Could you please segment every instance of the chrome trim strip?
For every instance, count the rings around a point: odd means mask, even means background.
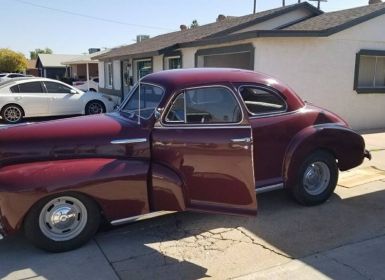
[[[121,225],[126,223],[133,222],[145,219],[152,218],[162,215],[173,213],[175,212],[173,211],[156,211],[158,212],[153,212],[135,216],[130,217],[116,220],[111,221],[110,223],[114,226]]]
[[[119,139],[113,140],[109,143],[114,144],[127,144],[138,143],[142,143],[147,142],[147,139],[145,138],[134,138],[132,139]]]
[[[259,188],[256,188],[256,193],[259,194],[272,191],[282,189],[284,188],[284,184],[282,183],[278,183],[280,184],[276,184],[272,185]]]
[[[249,125],[243,125],[241,126],[164,126],[154,127],[154,129],[171,129],[175,130],[182,129],[243,129],[251,129],[251,126]]]

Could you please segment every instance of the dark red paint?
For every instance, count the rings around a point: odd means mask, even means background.
[[[159,106],[165,112],[169,103],[176,93],[186,88],[211,85],[221,85],[231,89],[241,105],[244,117],[241,123],[227,126],[215,125],[208,127],[183,125],[178,127],[163,125],[164,113],[158,120],[153,116],[139,124],[119,112],[103,115],[83,117],[10,127],[0,130],[0,219],[6,233],[11,233],[19,229],[28,210],[38,201],[46,196],[61,193],[79,192],[88,195],[98,203],[105,218],[111,221],[160,210],[182,211],[187,210],[247,214],[256,214],[256,201],[255,188],[280,183],[288,187],[295,183],[297,170],[305,157],[314,150],[325,149],[334,154],[342,171],[360,165],[365,155],[365,145],[361,136],[350,130],[341,118],[323,109],[304,103],[291,89],[269,76],[249,71],[230,69],[191,69],[167,71],[146,76],[142,81],[158,85],[165,89],[165,94]],[[273,116],[255,117],[249,115],[237,90],[241,85],[263,85],[278,91],[287,102],[288,112]],[[139,138],[147,141],[139,143],[111,144],[114,140]],[[232,139],[252,137],[253,143],[235,144]]]

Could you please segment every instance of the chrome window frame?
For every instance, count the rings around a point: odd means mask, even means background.
[[[171,97],[164,108],[162,115],[160,119],[160,123],[162,127],[193,127],[197,128],[208,127],[220,127],[235,126],[243,123],[245,119],[244,111],[241,104],[239,99],[237,98],[236,93],[230,87],[222,85],[214,84],[216,85],[201,86],[189,87],[173,93]],[[201,124],[197,123],[192,124],[186,123],[186,107],[185,109],[185,122],[183,123],[180,122],[176,123],[164,123],[165,119],[172,105],[174,100],[181,94],[185,94],[186,91],[190,90],[208,88],[217,88],[219,87],[224,88],[230,92],[230,93],[236,101],[242,114],[241,119],[239,122],[215,123],[205,123]],[[186,101],[184,105],[186,106]]]
[[[152,83],[144,82],[139,81],[139,82],[135,84],[135,85],[129,93],[121,105],[120,108],[119,112],[127,113],[123,111],[123,109],[134,93],[137,88],[139,87],[139,83],[143,85],[143,84],[152,86],[160,88],[163,91],[161,99],[159,102],[159,103],[152,113],[148,118],[145,118],[141,116],[139,117],[144,120],[149,120],[153,116],[155,112],[159,107],[159,106],[162,102],[166,94],[166,91],[164,87],[160,85]]]
[[[249,114],[251,119],[252,118],[265,117],[272,116],[283,115],[288,113],[288,105],[285,99],[286,98],[283,98],[281,93],[275,89],[264,86],[258,85],[250,85],[244,84],[246,85],[242,85],[238,86],[237,91],[243,103],[246,110]],[[247,106],[244,99],[243,98],[241,93],[241,89],[245,87],[249,87],[259,89],[261,89],[267,92],[271,93],[276,96],[284,102],[285,106],[284,110],[282,110],[274,112],[261,113],[257,114],[250,111]]]

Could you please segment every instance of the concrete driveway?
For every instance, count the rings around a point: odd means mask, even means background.
[[[7,279],[196,279],[200,278],[223,279],[235,278],[246,279],[279,279],[284,278],[307,279],[385,279],[385,171],[385,133],[366,135],[368,147],[373,150],[373,162],[367,162],[360,168],[342,175],[335,194],[327,203],[316,207],[303,207],[296,204],[282,191],[258,195],[259,213],[257,218],[189,213],[170,214],[101,232],[89,244],[78,250],[60,254],[49,254],[34,248],[26,242],[22,236],[14,236],[0,242],[0,278]],[[351,179],[357,180],[358,184],[353,184]]]

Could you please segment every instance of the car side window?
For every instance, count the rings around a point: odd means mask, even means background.
[[[239,90],[241,96],[245,104],[248,111],[253,115],[260,115],[277,113],[281,112],[285,112],[287,108],[286,102],[276,93],[271,90],[254,86],[242,86]]]
[[[13,93],[19,93],[19,86],[17,85],[10,87],[10,91]]]
[[[48,93],[69,93],[71,92],[71,88],[68,87],[59,83],[51,82],[44,82],[45,85]]]
[[[42,87],[41,82],[30,82],[26,83],[22,83],[18,85],[19,87],[19,92],[22,93],[43,93],[43,91]]]
[[[178,95],[175,99],[166,115],[165,119],[166,123],[205,124],[237,123],[241,121],[242,115],[240,107],[233,93],[227,88],[217,86],[219,87],[208,87],[184,90],[184,92]]]

